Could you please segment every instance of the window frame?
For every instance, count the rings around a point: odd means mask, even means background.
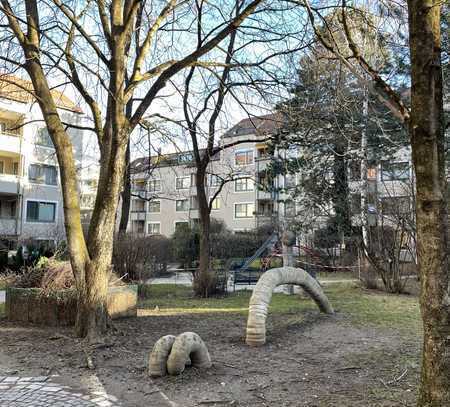
[[[157,178],[159,179],[149,179],[147,185],[148,192],[154,193],[155,192],[160,192],[162,188],[160,187],[162,187],[161,183],[161,179]],[[158,183],[159,186],[158,189],[152,189],[151,185],[155,183]]]
[[[146,212],[145,202],[146,201],[142,199],[137,197],[133,197],[133,198],[131,201],[131,206],[130,211],[133,213],[142,213]],[[143,204],[143,208],[141,209],[134,209],[135,202],[138,202]]]
[[[152,200],[148,202],[148,206],[147,211],[149,213],[161,213],[161,200]],[[152,204],[158,204],[158,209],[159,210],[155,211],[150,210]]]
[[[178,212],[187,212],[189,211],[190,203],[188,198],[181,198],[183,199],[179,199],[175,200],[175,211]],[[180,202],[182,201],[186,202],[186,209],[178,209],[178,202]]]
[[[184,176],[176,177],[175,188],[177,190],[186,190],[190,188],[191,186],[191,175],[187,175],[189,176]],[[180,188],[178,184],[178,180],[182,180],[182,179],[186,180],[187,179],[189,183],[190,184],[186,187],[184,187],[184,186]]]
[[[234,165],[240,167],[251,165],[253,165],[255,161],[255,154],[254,149],[242,149],[234,151]],[[236,157],[239,154],[244,154],[245,152],[245,163],[240,164],[240,163],[237,162]],[[249,163],[248,160],[248,154],[251,153],[252,157],[251,161]]]
[[[149,235],[161,235],[161,222],[147,222],[146,234]],[[158,232],[150,232],[149,229],[149,227],[152,225],[158,225]]]
[[[411,167],[410,162],[408,161],[384,161],[382,162],[381,163],[381,181],[407,181],[411,179],[410,171]],[[385,166],[387,165],[391,166],[396,165],[401,165],[404,164],[408,167],[402,173],[402,174],[406,174],[406,176],[395,176],[394,172],[391,170],[392,171],[385,170]],[[387,176],[388,172],[392,176]]]
[[[55,149],[55,148],[52,141],[47,127],[39,127],[36,133],[35,144],[36,145],[40,147]],[[49,143],[41,143],[41,134],[39,134],[46,130],[47,136],[47,141],[51,142]]]
[[[220,196],[216,196],[213,200],[211,196],[210,199],[211,211],[216,211],[221,209],[221,201]],[[218,206],[216,207],[214,207],[214,202],[218,202]]]
[[[28,172],[27,174],[28,182],[32,184],[49,186],[53,187],[57,187],[58,185],[58,171],[57,166],[49,164],[37,163],[30,163],[28,166]],[[43,177],[44,181],[42,182],[38,182],[40,181],[36,178],[30,178],[30,169],[32,166],[39,167],[41,172],[41,169],[49,168],[53,168],[55,172],[55,183],[47,183],[45,172],[43,173]]]
[[[255,180],[254,180],[250,177],[239,177],[234,180],[234,191],[235,193],[239,193],[254,192],[255,190]],[[239,190],[237,189],[238,181],[243,181],[241,180],[246,180],[245,184],[247,188],[247,189],[241,190]],[[251,180],[252,185],[252,189],[248,189],[248,185],[249,184],[248,180]]]
[[[57,221],[57,217],[58,203],[57,201],[39,200],[31,199],[27,199],[25,203],[26,203],[25,208],[26,206],[26,214],[25,219],[26,223],[51,224],[56,223]],[[54,210],[53,213],[53,220],[49,221],[46,220],[32,219],[29,218],[29,208],[28,206],[30,202],[37,203],[38,203],[38,219],[39,217],[39,204],[46,204],[53,205]]]
[[[236,219],[251,219],[255,217],[254,213],[255,211],[255,202],[237,202],[233,204],[233,218]],[[253,205],[253,210],[251,215],[249,216],[236,216],[237,212],[236,211],[236,207],[239,205]],[[248,213],[248,209],[246,209],[246,213]]]

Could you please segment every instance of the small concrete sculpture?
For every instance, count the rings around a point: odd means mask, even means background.
[[[167,359],[170,353],[173,344],[176,338],[174,335],[167,335],[160,338],[155,344],[149,357],[149,375],[153,377],[161,377],[167,375]]]
[[[186,332],[177,336],[174,342],[169,356],[167,362],[167,370],[169,374],[174,375],[181,374],[184,370],[187,363],[190,357],[192,366],[199,368],[210,368],[212,365],[208,350],[205,344],[198,334],[191,332]]]
[[[299,268],[289,267],[282,267],[269,270],[262,275],[254,288],[249,305],[249,311],[247,324],[246,343],[251,346],[259,346],[264,344],[266,340],[266,328],[265,324],[273,291],[277,286],[287,284],[292,284],[301,286],[305,292],[309,294],[316,303],[322,312],[330,314],[334,312],[332,307],[317,281],[305,271]]]
[[[212,366],[210,356],[207,347],[199,335],[193,332],[185,332],[176,337],[172,335],[167,335],[160,338],[155,344],[149,357],[149,374],[153,377],[160,377],[164,376],[168,373],[172,375],[176,375],[182,373],[186,366],[191,365],[198,368],[208,368]]]

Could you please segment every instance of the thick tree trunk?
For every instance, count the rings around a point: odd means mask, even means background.
[[[210,268],[210,222],[209,199],[206,194],[205,187],[205,168],[198,168],[196,175],[196,183],[197,197],[199,209],[200,235],[199,260],[199,268],[194,279],[194,291],[197,296],[207,297],[214,292],[215,282],[215,274]]]
[[[96,341],[100,336],[106,332],[108,324],[107,302],[108,274],[110,265],[97,261],[92,261],[86,267],[86,282],[83,288],[78,287],[77,314],[75,328],[77,336],[82,337],[86,337],[92,342]]]
[[[129,216],[131,203],[131,187],[130,164],[130,141],[128,141],[126,153],[125,164],[125,171],[123,189],[121,194],[122,200],[121,210],[121,214],[119,226],[119,233],[121,234],[126,233],[127,228],[129,220]]]
[[[448,295],[447,218],[446,190],[444,156],[444,142],[442,92],[442,74],[440,56],[440,0],[408,0],[412,78],[410,134],[416,178],[417,195],[416,200],[418,256],[421,281],[421,290],[420,301],[424,332],[422,372],[418,407],[437,407],[450,406],[450,303]]]

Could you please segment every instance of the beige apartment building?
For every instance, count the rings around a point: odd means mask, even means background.
[[[223,221],[229,229],[236,232],[250,230],[272,221],[276,213],[275,203],[273,192],[268,191],[266,168],[270,160],[267,143],[267,137],[281,129],[282,121],[275,114],[241,121],[221,137],[220,146],[242,142],[222,150],[213,157],[208,169],[207,192],[212,202],[211,217]],[[158,157],[149,161],[146,157],[133,161],[133,187],[129,231],[136,233],[171,235],[180,224],[196,223],[199,217],[195,183],[195,168],[191,151]],[[216,196],[217,189],[221,186],[223,180],[227,180],[220,191]]]
[[[212,204],[211,216],[224,222],[228,229],[236,232],[250,230],[268,223],[296,223],[307,225],[302,231],[304,236],[323,226],[333,211],[331,203],[324,203],[325,210],[319,214],[303,206],[301,190],[293,200],[291,195],[302,174],[278,176],[269,184],[266,169],[272,158],[269,154],[267,139],[283,129],[284,121],[280,116],[273,114],[240,121],[224,134],[220,141],[220,146],[233,145],[224,149],[212,159],[208,170],[207,191],[211,199],[224,179],[228,180]],[[135,233],[172,235],[178,225],[197,222],[198,216],[193,159],[191,151],[158,157],[151,160],[141,158],[133,161],[133,193],[128,231]],[[350,204],[353,212],[352,223],[359,226],[368,219],[371,225],[396,216],[398,211],[412,212],[413,206],[413,175],[409,148],[402,148],[388,161],[382,161],[369,167],[367,172],[368,194],[368,214],[361,213],[361,192],[363,188],[360,169],[356,172],[349,167]],[[279,157],[298,156],[302,153],[293,149],[289,151],[274,151]],[[235,145],[238,140],[243,142]]]

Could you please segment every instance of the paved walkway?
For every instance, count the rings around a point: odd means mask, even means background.
[[[11,407],[34,407],[41,406],[45,407],[49,406],[56,407],[72,406],[77,407],[107,407],[120,406],[117,399],[112,395],[108,395],[104,392],[93,392],[89,394],[78,392],[67,386],[60,385],[54,381],[52,377],[47,376],[33,377],[26,377],[8,376],[6,377],[0,377],[0,406]]]
[[[4,303],[5,301],[5,292],[4,290],[0,290],[0,303]]]

